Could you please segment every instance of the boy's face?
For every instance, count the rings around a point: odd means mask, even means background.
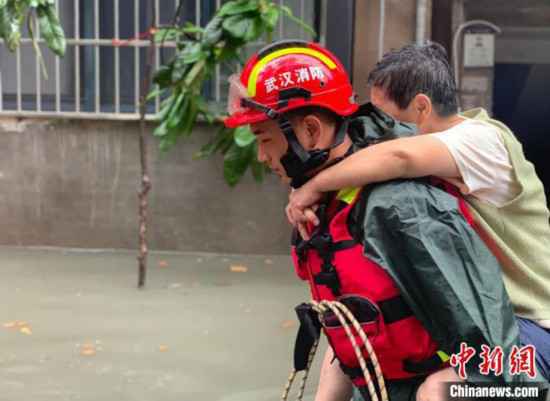
[[[373,105],[377,107],[394,118],[400,121],[410,123],[416,123],[416,116],[413,109],[409,106],[409,107],[405,109],[401,109],[396,103],[388,98],[385,90],[379,87],[373,86],[370,90],[370,99]]]
[[[397,120],[406,123],[412,123],[416,125],[420,134],[431,132],[431,125],[434,115],[432,108],[431,100],[424,94],[418,94],[412,99],[407,107],[402,110],[393,100],[389,99],[385,90],[379,87],[373,86],[370,90],[370,98],[372,103],[377,107]]]
[[[268,120],[262,122],[251,124],[250,128],[256,137],[257,141],[257,157],[259,161],[268,165],[270,169],[278,175],[284,183],[289,183],[290,181],[280,161],[287,151],[288,147],[288,144],[281,130],[276,122],[272,120]]]

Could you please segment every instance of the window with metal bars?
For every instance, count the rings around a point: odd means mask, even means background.
[[[139,119],[139,98],[140,84],[144,70],[146,49],[148,45],[148,29],[151,19],[150,0],[56,0],[56,5],[67,39],[67,50],[64,58],[57,57],[50,52],[37,34],[38,41],[43,55],[48,77],[43,75],[28,32],[24,32],[20,48],[12,55],[0,41],[0,115],[111,119]],[[169,25],[181,1],[182,1],[180,23],[190,22],[204,26],[224,1],[220,0],[153,0],[156,11],[155,25]],[[279,4],[289,7],[296,16],[317,29],[323,25],[319,23],[323,0],[277,0]],[[235,70],[236,66],[223,65],[218,67],[215,76],[204,89],[205,96],[213,102],[223,103],[227,89],[226,78]],[[272,39],[287,38],[313,39],[294,22],[283,17]],[[167,43],[156,51],[155,68],[174,55],[173,44]],[[149,118],[158,111],[160,98],[150,102],[147,110]],[[248,45],[246,52],[250,54],[263,46],[265,42],[259,42]]]

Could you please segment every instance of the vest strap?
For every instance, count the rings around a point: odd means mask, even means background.
[[[406,372],[417,374],[428,373],[439,369],[445,365],[438,352],[431,357],[423,361],[419,361],[403,360],[403,368]]]
[[[345,374],[352,380],[363,377],[363,372],[361,368],[359,367],[350,367],[340,362],[340,367],[344,374]],[[374,368],[372,363],[369,359],[365,361],[367,366],[368,371],[374,372]]]
[[[390,324],[409,317],[413,316],[413,312],[409,306],[400,295],[383,301],[376,302],[380,309],[383,317],[386,324]]]
[[[439,369],[444,366],[444,364],[438,354],[434,354],[433,356],[423,361],[415,362],[408,360],[403,361],[404,369],[406,371],[413,374],[422,375],[428,374]],[[363,377],[363,373],[360,367],[349,367],[340,362],[340,367],[344,374],[345,374],[352,380]],[[369,358],[366,362],[367,368],[371,371],[373,371],[373,365]]]
[[[358,244],[359,243],[355,240],[342,240],[344,241],[339,241],[332,244],[331,249],[334,253],[335,252],[351,248]]]
[[[379,320],[381,314],[385,324],[391,324],[396,322],[413,316],[413,313],[404,300],[400,295],[381,301],[375,303],[359,296],[346,296],[336,299],[347,307],[358,321],[360,324],[369,323]]]
[[[322,271],[314,275],[314,282],[319,285],[324,285],[330,288],[335,297],[341,296],[341,290],[340,292],[341,285],[337,271],[333,265],[329,263],[330,264],[323,264]]]

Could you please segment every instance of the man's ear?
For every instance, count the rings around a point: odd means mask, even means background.
[[[413,106],[417,116],[417,125],[421,125],[428,120],[432,113],[433,108],[431,100],[426,94],[420,93],[414,97],[413,102]]]
[[[320,142],[322,139],[322,123],[319,117],[313,114],[305,116],[302,122],[303,126],[305,129],[306,139],[310,149],[322,148]]]

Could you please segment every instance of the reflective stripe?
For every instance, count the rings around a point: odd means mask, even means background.
[[[249,78],[247,87],[249,96],[253,98],[256,94],[256,89],[257,79],[259,74],[265,65],[274,59],[289,54],[305,54],[316,58],[324,63],[331,70],[337,67],[335,62],[326,55],[315,49],[299,47],[292,47],[279,50],[269,54],[260,60],[253,68]]]
[[[347,188],[341,189],[337,194],[336,196],[338,200],[342,201],[348,204],[351,204],[354,200],[358,193],[360,189],[361,188],[357,188],[349,187]]]
[[[441,360],[441,361],[445,363],[446,362],[451,359],[450,358],[449,355],[444,352],[444,351],[439,350],[438,349],[437,354]]]

